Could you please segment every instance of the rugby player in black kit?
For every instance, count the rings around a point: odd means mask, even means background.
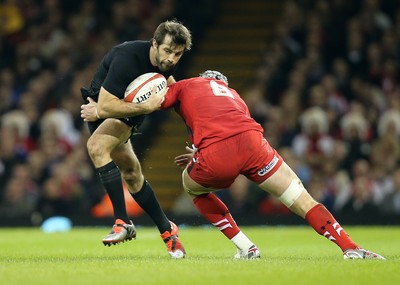
[[[141,124],[146,114],[161,106],[163,98],[159,96],[152,96],[145,102],[141,104],[128,103],[123,100],[126,88],[133,80],[144,73],[153,72],[160,73],[166,77],[168,85],[175,82],[172,74],[176,65],[184,53],[191,48],[192,40],[190,31],[183,25],[175,20],[162,22],[157,28],[152,39],[148,41],[128,41],[114,47],[104,56],[93,78],[89,88],[81,88],[82,96],[88,103],[81,106],[81,116],[88,124],[91,134],[87,144],[88,152],[113,205],[115,222],[111,232],[102,240],[105,245],[117,244],[136,237],[136,230],[126,211],[122,180],[123,179],[131,195],[142,209],[149,215],[156,225],[171,257],[176,258],[182,258],[186,255],[184,248],[178,237],[178,227],[166,217],[150,185],[144,177],[137,157],[134,152],[131,144],[130,137]],[[94,113],[97,120],[87,118],[93,118]]]

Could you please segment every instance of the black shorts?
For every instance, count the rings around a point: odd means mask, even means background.
[[[138,129],[144,121],[145,115],[141,115],[137,116],[124,118],[119,118],[117,119],[123,122],[127,125],[131,127],[131,129],[132,135],[136,134]],[[97,102],[98,98],[98,95],[91,92],[90,89],[82,88],[81,89],[82,98],[87,102],[87,97],[90,97]],[[100,119],[94,122],[88,122],[88,127],[91,134],[93,133],[104,120],[105,119]]]
[[[131,127],[131,129],[132,135],[137,134],[137,131],[143,122],[145,117],[145,115],[141,115],[139,116],[124,118],[119,118],[117,119],[123,122],[127,125]],[[91,134],[93,133],[104,120],[105,119],[101,119],[94,122],[88,122],[88,127]]]

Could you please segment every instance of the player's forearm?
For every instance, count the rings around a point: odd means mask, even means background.
[[[102,87],[99,94],[98,103],[97,109],[98,117],[103,119],[106,118],[122,118],[136,116],[140,115],[147,114],[154,110],[150,108],[149,104],[137,104],[124,101],[115,96]]]
[[[122,118],[136,116],[150,113],[150,111],[146,105],[131,103],[123,102],[125,101],[117,99],[112,103],[98,104],[97,109],[98,114],[100,118],[104,119],[105,118]]]

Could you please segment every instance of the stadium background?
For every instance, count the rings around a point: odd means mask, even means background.
[[[193,31],[194,49],[183,58],[176,75],[177,79],[194,76],[205,69],[216,69],[228,75],[231,86],[239,91],[248,104],[253,116],[265,127],[267,138],[299,175],[314,197],[325,204],[344,224],[400,224],[400,93],[399,78],[400,4],[395,0],[301,0],[297,1],[239,0],[136,0],[118,1],[96,0],[73,1],[41,0],[5,0],[0,2],[0,226],[38,226],[45,219],[52,216],[67,216],[77,225],[110,224],[114,220],[109,214],[110,209],[86,151],[87,128],[80,118],[81,98],[79,88],[88,84],[91,76],[101,58],[110,47],[125,40],[150,39],[155,28],[161,21],[175,17]],[[170,217],[180,223],[199,224],[204,223],[192,206],[181,186],[181,170],[173,164],[173,157],[183,152],[187,137],[183,122],[172,112],[156,112],[148,117],[139,135],[133,138],[135,150],[142,161],[143,172],[153,186],[162,205]],[[240,177],[230,191],[222,190],[217,193],[227,204],[240,224],[302,224],[303,220],[292,215],[274,199]],[[131,200],[128,206],[136,224],[150,224],[149,220]]]

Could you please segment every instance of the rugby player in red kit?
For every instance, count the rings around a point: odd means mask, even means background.
[[[260,252],[256,245],[243,233],[235,222],[226,205],[212,192],[222,188],[229,188],[240,173],[258,184],[260,188],[276,197],[293,212],[306,220],[316,232],[336,244],[340,249],[345,259],[385,259],[380,255],[362,248],[352,240],[333,216],[323,205],[312,198],[296,174],[284,161],[274,148],[269,145],[263,134],[264,130],[251,116],[248,108],[237,92],[228,86],[228,79],[218,71],[207,70],[198,77],[182,80],[170,86],[161,108],[166,109],[172,107],[180,114],[188,128],[190,139],[193,144],[193,149],[187,148],[189,153],[181,155],[175,158],[175,162],[180,166],[185,168],[182,175],[183,181],[183,187],[193,199],[194,204],[198,210],[206,219],[223,233],[238,248],[234,259],[254,259],[260,257]]]

